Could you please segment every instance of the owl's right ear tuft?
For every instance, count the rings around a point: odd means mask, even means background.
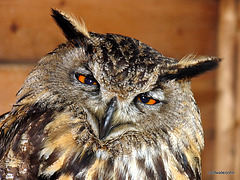
[[[54,19],[63,32],[66,38],[75,46],[85,46],[86,39],[90,38],[90,36],[87,29],[86,29],[84,21],[81,22],[77,20],[74,16],[71,16],[63,12],[59,11],[55,9],[52,9],[52,15],[51,15]]]

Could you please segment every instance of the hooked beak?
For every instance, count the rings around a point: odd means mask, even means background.
[[[111,128],[111,123],[113,115],[116,109],[117,99],[115,96],[114,98],[112,98],[108,104],[108,107],[106,113],[105,111],[105,115],[100,123],[99,136],[100,139],[104,139],[109,133],[112,127]]]

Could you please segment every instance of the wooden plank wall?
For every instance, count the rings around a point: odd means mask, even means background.
[[[240,109],[240,89],[239,84],[240,72],[240,62],[239,49],[240,45],[239,36],[239,10],[240,2],[233,0],[221,0],[219,7],[219,17],[218,40],[218,55],[224,59],[219,68],[217,75],[217,92],[218,92],[216,104],[216,141],[215,146],[217,150],[215,154],[215,164],[214,166],[217,170],[234,171],[235,175],[234,178],[230,176],[225,177],[221,176],[214,178],[220,180],[240,179],[240,115],[239,117]]]
[[[216,49],[216,41],[215,43],[216,33],[217,3],[213,0],[208,1],[200,0],[193,2],[189,0],[180,1],[176,0],[169,1],[165,0],[124,0],[120,1],[114,0],[93,0],[89,1],[79,0],[43,0],[39,1],[21,0],[12,0],[10,1],[0,1],[0,37],[1,41],[0,46],[0,58],[2,61],[13,62],[25,61],[29,62],[38,59],[48,52],[56,47],[56,45],[64,41],[60,31],[50,17],[50,7],[56,8],[70,12],[84,19],[89,30],[102,33],[110,32],[114,33],[118,33],[136,38],[149,44],[164,54],[173,56],[178,59],[189,53],[197,53],[213,55]]]
[[[105,33],[109,32],[121,34],[136,38],[153,47],[165,55],[179,59],[190,53],[202,55],[217,55],[217,40],[219,11],[219,0],[196,0],[198,1],[186,0],[125,0],[120,1],[114,0],[93,0],[89,1],[79,0],[43,0],[39,1],[21,0],[12,0],[10,1],[0,1],[0,85],[0,114],[10,110],[11,106],[15,100],[15,95],[28,73],[41,57],[52,50],[59,44],[66,41],[50,16],[50,7],[57,8],[72,13],[78,17],[82,17],[90,31]],[[220,176],[207,174],[210,171],[224,169],[215,169],[215,152],[217,151],[215,141],[215,122],[216,82],[216,71],[212,71],[202,76],[195,78],[192,83],[192,87],[197,101],[201,110],[205,136],[205,149],[202,155],[202,166],[203,179],[209,180]],[[224,149],[224,143],[219,147]]]

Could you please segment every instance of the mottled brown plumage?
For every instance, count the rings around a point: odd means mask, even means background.
[[[221,59],[214,57],[200,57],[188,56],[179,61],[164,56],[149,46],[135,39],[115,34],[100,34],[86,31],[85,26],[66,14],[53,10],[53,17],[62,30],[68,41],[41,59],[38,64],[30,73],[17,95],[17,100],[11,111],[0,117],[0,179],[137,179],[201,179],[201,159],[200,154],[204,146],[203,132],[200,117],[200,113],[190,88],[190,78],[216,67]]]

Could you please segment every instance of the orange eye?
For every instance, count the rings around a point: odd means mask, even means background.
[[[140,95],[138,98],[139,101],[145,104],[149,105],[153,105],[157,103],[158,103],[158,101],[154,99],[150,98],[147,96],[143,94],[144,95]]]
[[[88,77],[81,75],[80,74],[77,78],[80,82],[85,84],[92,85],[97,85],[97,84],[96,80],[92,77]]]
[[[149,99],[149,101],[145,104],[152,105],[153,105],[157,103],[157,101],[153,99]]]

